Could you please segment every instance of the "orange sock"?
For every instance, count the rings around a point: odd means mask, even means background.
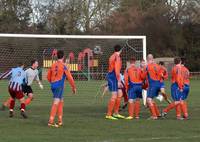
[[[49,123],[54,123],[55,116],[57,112],[58,106],[57,104],[52,104],[52,106],[50,114]]]
[[[158,108],[158,107],[154,101],[153,104],[157,117],[158,116],[160,116],[160,112]]]
[[[115,102],[116,102],[115,99],[113,99],[111,98],[108,104],[107,116],[111,116],[112,114],[113,108],[114,110]]]
[[[187,103],[185,101],[181,101],[180,105],[181,109],[181,111],[182,111],[185,118],[189,117],[188,116],[188,114]]]
[[[25,104],[28,105],[31,103],[32,99],[33,98],[28,97],[25,101]]]
[[[157,118],[157,116],[155,108],[153,104],[153,102],[149,102],[148,104],[152,117],[156,118],[155,117]]]
[[[119,112],[119,110],[121,102],[121,97],[117,97],[114,108],[114,113],[118,114]]]
[[[6,100],[3,104],[4,106],[9,107],[10,105],[10,103],[12,99],[10,96],[10,98]]]
[[[140,101],[138,99],[135,103],[135,116],[138,117],[139,117],[140,109]]]
[[[172,109],[176,107],[175,103],[174,102],[170,104],[162,111],[166,113],[167,113]]]
[[[62,121],[63,115],[63,106],[64,102],[62,101],[61,100],[58,106],[58,113],[57,111],[58,117],[58,122],[60,123],[64,122]]]
[[[179,103],[177,104],[176,105],[176,117],[179,118],[181,117],[181,107]]]
[[[134,115],[134,103],[130,103],[130,101],[128,107],[129,116],[133,117]]]

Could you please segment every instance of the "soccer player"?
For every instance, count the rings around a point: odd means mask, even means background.
[[[154,97],[157,97],[160,91],[160,77],[161,75],[160,70],[160,66],[154,62],[154,58],[152,54],[149,54],[147,57],[147,64],[148,62],[146,69],[147,76],[148,78],[148,82],[149,86],[147,90],[147,103],[151,113],[151,115],[150,119],[155,120],[157,120],[160,115],[160,113],[158,108],[155,102],[153,101]]]
[[[114,48],[114,52],[109,59],[109,67],[107,77],[108,84],[109,90],[112,94],[112,95],[109,101],[108,106],[107,114],[105,118],[107,119],[114,120],[118,120],[118,118],[126,118],[118,113],[121,101],[122,95],[121,93],[118,93],[118,86],[122,86],[121,84],[120,73],[122,65],[122,62],[120,56],[121,50],[121,46],[119,45],[115,45]],[[113,114],[113,110],[114,108],[115,112],[114,114]],[[112,113],[113,115],[112,117]]]
[[[181,99],[183,96],[184,80],[182,73],[183,68],[181,64],[181,59],[179,58],[175,58],[174,61],[175,65],[172,70],[172,77],[171,82],[172,80],[171,89],[171,95],[174,102],[170,103],[165,109],[163,109],[162,115],[163,117],[166,116],[169,111],[174,108],[176,109],[176,116],[178,120],[182,120],[181,113],[181,106],[180,101],[181,103]]]
[[[43,86],[39,78],[38,73],[38,69],[37,71],[38,65],[38,61],[35,59],[31,61],[31,67],[26,70],[25,71],[25,80],[22,86],[23,93],[26,94],[27,94],[28,98],[25,101],[26,106],[30,104],[33,99],[33,91],[31,87],[32,84],[34,80],[36,80],[40,88],[43,89]],[[2,110],[5,110],[6,107],[8,107],[12,99],[13,98],[9,98],[8,100],[4,102],[2,106]]]
[[[168,97],[165,91],[165,87],[164,80],[166,80],[168,78],[168,74],[167,70],[164,65],[164,63],[165,62],[161,61],[159,63],[161,71],[159,72],[161,72],[160,81],[161,86],[160,91],[165,100],[170,104],[171,102]]]
[[[13,68],[10,70],[6,72],[0,76],[0,79],[7,78],[5,77],[11,76],[9,84],[8,90],[12,99],[10,100],[10,104],[9,108],[10,108],[9,112],[9,116],[12,117],[14,116],[14,112],[15,100],[16,99],[20,100],[21,106],[20,108],[22,117],[25,118],[27,118],[27,116],[25,112],[25,106],[26,108],[24,96],[22,89],[22,85],[25,78],[25,73],[23,69],[24,68],[24,64],[23,63],[19,63],[18,66],[19,67]]]
[[[62,126],[63,124],[63,119],[62,121],[63,115],[63,104],[64,102],[63,95],[65,80],[67,78],[69,82],[72,89],[72,91],[75,95],[76,91],[76,88],[73,77],[72,76],[69,70],[64,63],[64,51],[60,50],[57,53],[57,57],[58,59],[51,67],[48,72],[47,78],[51,85],[51,89],[53,94],[53,103],[51,109],[48,125],[48,126],[57,127]],[[54,124],[54,120],[57,113],[58,117],[58,124]]]
[[[133,56],[130,60],[130,67],[126,69],[124,74],[125,78],[125,82],[126,90],[128,90],[128,94],[129,102],[128,108],[129,116],[125,119],[130,120],[134,119],[134,117],[139,120],[140,106],[140,100],[142,97],[142,85],[145,75],[143,71],[135,65],[136,60]]]
[[[38,61],[35,59],[31,61],[31,67],[26,70],[25,71],[25,82],[22,87],[23,89],[23,91],[26,95],[27,93],[28,98],[25,100],[25,104],[28,105],[30,104],[33,99],[33,91],[31,87],[32,84],[34,80],[36,80],[40,88],[43,89],[43,86],[39,78],[38,73]]]
[[[182,74],[184,78],[184,85],[183,94],[182,98],[180,102],[181,108],[182,113],[183,111],[183,115],[184,119],[186,119],[187,121],[188,117],[188,109],[186,100],[188,96],[190,89],[190,74],[189,70],[185,65],[185,58],[181,58],[182,66]]]

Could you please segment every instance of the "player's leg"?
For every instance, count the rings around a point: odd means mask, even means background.
[[[156,95],[157,91],[156,89],[158,88],[154,87],[149,87],[147,91],[147,102],[149,109],[151,113],[151,119],[156,120],[157,118],[157,116],[154,103],[153,99]]]
[[[48,125],[49,126],[58,126],[56,125],[55,125],[54,120],[58,110],[58,106],[60,102],[60,98],[54,98],[53,101],[51,108],[49,120]]]
[[[11,98],[9,108],[9,117],[13,117],[14,116],[14,112],[15,102],[16,95],[15,91],[11,90],[13,89],[8,88],[9,93]]]
[[[61,126],[63,125],[63,109],[64,103],[64,99],[62,98],[59,103],[58,106],[58,112],[57,110],[58,118],[58,125]]]
[[[116,120],[118,119],[112,116],[114,107],[115,105],[118,94],[118,82],[115,76],[114,75],[109,73],[107,77],[108,84],[109,90],[111,93],[112,94],[110,99],[108,103],[107,112],[106,117],[104,118],[112,120]]]
[[[140,118],[140,98],[137,98],[135,102],[135,108],[134,106],[135,110],[135,118],[138,119]]]
[[[114,117],[124,119],[125,117],[119,114],[119,110],[121,102],[121,99],[123,95],[122,89],[118,89],[118,92],[117,97],[115,102],[114,111],[113,117],[114,115]]]
[[[136,92],[134,86],[131,86],[128,91],[128,95],[129,101],[128,108],[129,116],[125,118],[128,120],[130,120],[134,119],[135,104],[135,100],[137,96],[136,97]]]
[[[188,119],[188,108],[186,100],[188,96],[189,92],[189,86],[187,85],[185,85],[182,93],[182,98],[180,102],[181,110],[183,113],[183,117],[186,119]]]
[[[2,108],[0,109],[5,110],[7,108],[9,108],[11,100],[12,100],[12,97],[9,97],[4,103],[3,101]]]
[[[27,86],[27,84],[24,88],[24,92],[27,93],[28,98],[25,100],[25,104],[28,105],[30,104],[33,99],[33,91],[31,87],[32,86]]]
[[[21,105],[20,109],[21,111],[21,116],[26,119],[27,118],[28,118],[25,112],[26,105],[25,104],[25,98],[23,96],[20,100],[19,98]]]
[[[126,89],[124,87],[122,91],[123,92],[124,104],[122,107],[122,109],[125,109],[128,105],[128,96],[126,92]]]
[[[166,102],[167,101],[170,105],[171,101],[168,97],[165,91],[165,87],[161,87],[160,91]]]

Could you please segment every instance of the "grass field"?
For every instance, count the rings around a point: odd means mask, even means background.
[[[200,81],[195,80],[191,82],[192,88],[188,99],[189,107],[190,120],[186,121],[177,121],[175,118],[175,112],[172,111],[165,120],[152,121],[147,119],[150,115],[148,110],[143,107],[141,113],[141,120],[125,121],[127,120],[109,121],[104,119],[108,95],[105,98],[102,102],[97,98],[95,97],[97,93],[97,89],[102,82],[103,81],[76,82],[78,91],[76,96],[71,96],[68,87],[65,93],[64,120],[64,126],[61,128],[48,128],[47,125],[52,99],[48,84],[45,82],[45,89],[41,91],[37,86],[33,86],[35,93],[35,98],[31,105],[27,107],[27,113],[29,117],[27,120],[23,120],[19,114],[19,103],[16,104],[15,117],[10,119],[8,116],[8,111],[0,111],[0,142],[53,142],[57,141],[66,142],[141,142],[145,141],[154,142],[189,142],[187,141],[196,142],[200,141],[200,90]],[[8,97],[7,88],[7,81],[0,81],[0,101],[3,102]],[[160,108],[164,108],[167,104],[164,102],[159,104]],[[127,110],[121,114],[127,115]],[[169,91],[169,83],[166,84]]]

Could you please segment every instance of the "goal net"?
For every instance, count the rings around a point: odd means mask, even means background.
[[[55,62],[56,58],[56,52],[59,50],[64,50],[66,57],[65,61],[67,65],[70,69],[75,80],[80,81],[101,80],[105,80],[108,67],[108,60],[110,56],[113,52],[113,45],[120,44],[123,48],[121,56],[123,64],[123,71],[126,67],[126,63],[129,57],[135,56],[138,61],[146,58],[146,36],[98,36],[94,35],[90,36],[66,35],[39,35],[17,34],[0,34],[0,74],[11,68],[16,66],[17,63],[22,61],[25,63],[26,67],[30,66],[30,61],[33,59],[37,59],[39,62],[39,66],[40,78],[45,81],[48,68]]]

